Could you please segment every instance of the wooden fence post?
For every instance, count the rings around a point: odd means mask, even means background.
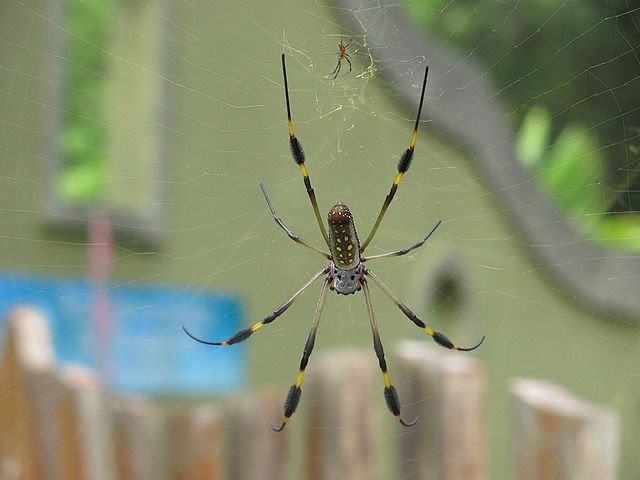
[[[307,423],[303,426],[307,431],[307,470],[304,478],[311,480],[347,480],[379,478],[379,453],[381,412],[379,408],[383,399],[383,385],[373,348],[369,351],[349,350],[329,350],[318,355],[305,378],[307,385],[301,401],[306,404],[307,418],[299,416],[296,421]],[[393,421],[390,413],[388,421]]]
[[[50,478],[52,469],[56,466],[50,464],[47,449],[51,446],[46,444],[52,426],[40,423],[38,403],[46,399],[46,395],[39,395],[39,382],[54,369],[55,357],[48,326],[44,317],[35,309],[20,306],[11,312],[7,322],[0,366],[0,479],[23,479],[30,480]]]
[[[591,404],[577,398],[565,389],[547,382],[527,379],[516,379],[510,386],[512,413],[512,432],[511,441],[514,458],[514,478],[521,480],[616,480],[619,440],[619,419],[617,414],[608,407]]]
[[[105,405],[105,393],[102,380],[95,371],[85,367],[74,365],[63,368],[57,376],[57,398],[55,414],[57,427],[57,455],[59,459],[60,478],[66,480],[109,480],[113,478],[113,451],[110,432],[110,418]]]
[[[397,373],[397,386],[403,407],[403,415],[410,420],[419,415],[419,422],[412,428],[397,427],[399,445],[398,478],[408,479],[459,480],[479,480],[487,478],[486,442],[485,373],[482,363],[468,354],[451,352],[422,341],[401,341],[394,350],[394,363]]]
[[[234,480],[287,479],[288,475],[288,464],[285,460],[286,441],[288,437],[288,428],[279,433],[273,433],[269,425],[281,422],[283,398],[282,393],[268,390],[248,394],[232,399],[229,409],[230,418],[227,426],[229,433],[229,450],[232,454],[229,464],[229,479]]]
[[[167,465],[164,446],[162,442],[163,417],[157,406],[145,397],[128,397],[112,397],[110,401],[114,410],[113,419],[113,435],[116,476],[119,480],[151,480],[164,479]]]
[[[181,409],[168,414],[165,446],[167,458],[167,478],[173,480],[221,480],[223,476],[221,455],[222,451],[221,440],[223,436],[221,419],[218,413],[210,406],[203,405]]]

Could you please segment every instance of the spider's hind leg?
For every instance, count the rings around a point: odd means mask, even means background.
[[[308,336],[304,347],[303,354],[300,364],[298,373],[295,382],[289,389],[284,405],[283,421],[279,427],[271,427],[273,431],[278,432],[282,431],[297,408],[302,393],[301,386],[305,370],[314,347],[321,314],[324,306],[328,290],[328,286],[331,280],[330,277],[326,277],[319,297],[313,319],[313,324]]]
[[[407,306],[374,274],[367,268],[366,273],[392,301],[413,323],[427,333],[438,344],[450,350],[465,351],[472,351],[476,349],[482,344],[485,339],[484,334],[476,344],[470,347],[460,347],[456,345],[444,334],[435,330],[426,324]]]
[[[379,362],[379,365],[383,375],[384,385],[384,395],[386,403],[389,409],[402,426],[411,427],[417,423],[418,417],[410,422],[403,421],[400,412],[401,406],[397,391],[391,382],[388,372],[382,343],[379,335],[371,301],[369,288],[366,280],[364,278],[361,280],[362,288],[364,293],[373,336],[374,349]]]
[[[333,76],[332,79],[336,79],[341,69],[341,60],[339,59],[337,64],[332,73]]]

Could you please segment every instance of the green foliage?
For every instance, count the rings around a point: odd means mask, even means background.
[[[530,110],[524,117],[516,142],[519,157],[523,160],[524,166],[533,171],[544,188],[567,213],[569,218],[581,231],[597,241],[622,248],[639,251],[640,225],[637,214],[613,215],[609,212],[613,198],[606,185],[606,172],[603,166],[602,150],[598,148],[595,137],[590,131],[575,123],[568,124],[563,128],[555,142],[551,142],[549,133],[552,129],[552,119],[550,113],[538,107]]]
[[[66,3],[66,27],[68,34],[65,46],[65,87],[62,126],[59,141],[59,146],[64,162],[64,166],[57,180],[57,191],[65,201],[76,201],[96,199],[103,195],[105,187],[105,173],[106,131],[104,114],[108,42],[110,20],[109,9],[112,0],[93,0],[89,2],[81,0],[71,0]]]
[[[551,145],[538,174],[540,180],[555,197],[557,202],[562,206],[573,216],[578,217],[581,222],[593,220],[591,215],[604,214],[604,193],[602,189],[604,177],[602,166],[602,158],[594,138],[587,130],[575,124],[570,124],[564,127],[555,143]]]
[[[592,235],[607,242],[628,245],[640,251],[636,228],[627,226],[640,223],[640,178],[638,156],[632,153],[640,137],[640,105],[637,45],[640,45],[640,10],[632,7],[628,0],[582,0],[578,2],[557,2],[550,0],[509,1],[445,0],[409,0],[412,15],[432,34],[438,35],[445,46],[457,47],[482,62],[504,101],[517,113],[521,125],[516,146],[522,165],[535,171],[552,197]],[[635,242],[610,239],[617,231],[629,237],[636,233]],[[624,214],[625,220],[613,219],[617,213]]]
[[[542,108],[532,108],[524,118],[520,128],[516,142],[516,149],[518,157],[524,166],[528,168],[537,168],[544,159],[545,152],[548,148],[551,129],[551,117],[548,111]]]
[[[628,214],[624,215],[609,215],[601,222],[595,225],[592,234],[593,238],[603,243],[613,246],[636,252],[640,251],[638,240],[640,237],[640,222],[637,214]]]

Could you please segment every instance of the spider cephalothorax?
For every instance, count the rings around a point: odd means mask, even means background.
[[[331,281],[329,288],[336,291],[336,293],[346,295],[355,293],[356,291],[360,291],[362,287],[361,282],[365,272],[364,266],[360,263],[354,267],[346,270],[338,267],[334,264],[331,265]]]
[[[272,427],[274,431],[281,431],[297,408],[301,395],[301,386],[307,364],[314,347],[321,314],[329,288],[340,294],[351,294],[363,290],[373,337],[374,349],[383,375],[385,400],[389,409],[403,426],[413,426],[418,419],[406,423],[401,417],[398,394],[391,382],[375,318],[368,285],[368,279],[372,280],[413,323],[427,333],[438,344],[451,350],[468,351],[476,349],[484,340],[484,336],[474,346],[466,348],[458,347],[443,334],[429,327],[386,286],[364,263],[371,260],[404,255],[423,245],[441,223],[437,222],[421,240],[403,249],[367,257],[363,253],[373,238],[400,184],[412,161],[428,75],[428,66],[425,72],[416,121],[409,146],[401,156],[393,182],[368,237],[360,245],[351,212],[345,204],[339,202],[328,212],[328,233],[323,224],[316,198],[305,163],[304,152],[293,130],[286,71],[285,58],[283,53],[282,63],[290,145],[294,160],[298,165],[323,238],[330,252],[326,252],[310,244],[292,232],[276,214],[264,186],[260,184],[263,194],[274,219],[292,240],[318,253],[330,261],[306,283],[288,300],[262,320],[249,327],[238,332],[226,341],[214,342],[199,339],[183,328],[190,337],[199,342],[210,345],[231,345],[245,340],[258,330],[281,316],[306,289],[318,279],[325,278],[313,317],[311,330],[307,338],[295,383],[290,388],[285,401],[283,421],[279,427]]]

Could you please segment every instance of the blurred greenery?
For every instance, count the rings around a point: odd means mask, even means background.
[[[99,198],[103,195],[105,187],[105,174],[106,130],[104,109],[107,72],[107,58],[109,34],[111,0],[93,0],[89,2],[81,0],[71,0],[66,3],[65,17],[69,40],[65,46],[64,55],[66,61],[64,75],[65,90],[62,125],[59,143],[63,158],[64,166],[57,181],[57,190],[60,197],[67,201],[79,201]]]
[[[616,197],[603,188],[606,178],[606,173],[603,166],[602,150],[598,148],[595,136],[587,129],[576,122],[566,125],[559,134],[555,142],[551,143],[552,119],[551,114],[543,108],[534,107],[525,115],[517,135],[516,144],[518,157],[525,167],[536,172],[539,180],[546,189],[565,210],[574,224],[586,234],[597,240],[631,250],[640,250],[640,223],[636,214],[616,215],[606,214]]]
[[[410,0],[409,4],[414,18],[428,30],[482,61],[504,101],[510,105],[516,125],[520,125],[517,141],[518,156],[523,165],[536,173],[543,186],[581,230],[596,240],[622,247],[640,251],[640,156],[637,148],[640,143],[640,73],[638,66],[640,59],[640,10],[631,8],[627,0],[586,0],[560,3],[547,0],[516,1],[436,0]]]

